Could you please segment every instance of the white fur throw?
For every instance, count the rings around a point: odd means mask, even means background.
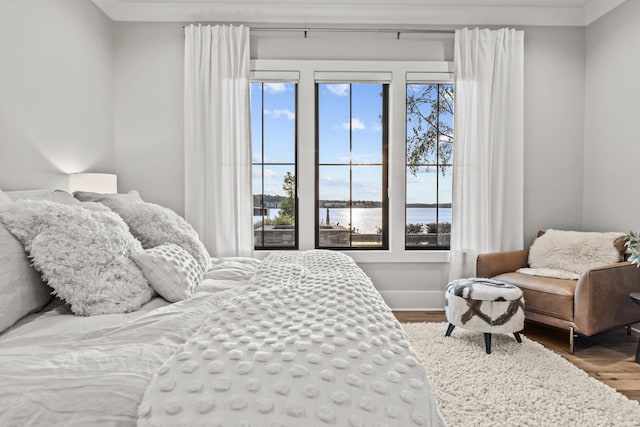
[[[169,302],[176,302],[189,298],[203,279],[204,271],[194,258],[183,248],[174,244],[166,244],[132,254],[134,260],[156,292]]]
[[[533,269],[540,269],[544,268],[564,271],[580,275],[593,268],[621,261],[621,255],[614,245],[615,240],[625,234],[612,232],[607,233],[567,231],[549,229],[541,236],[536,239],[529,250],[529,266]]]
[[[191,254],[206,272],[211,266],[211,259],[206,249],[200,240],[197,233],[190,224],[176,213],[170,209],[151,203],[145,202],[111,207],[126,221],[131,232],[142,244],[146,250],[163,244],[172,243],[182,247]]]
[[[34,266],[53,289],[56,295],[70,304],[72,311],[78,315],[89,315],[130,312],[136,310],[153,296],[153,292],[140,270],[130,258],[130,253],[142,250],[140,243],[131,235],[122,219],[105,207],[92,204],[91,209],[46,201],[22,200],[0,207],[0,219],[11,233],[20,240],[31,257]]]
[[[580,278],[580,274],[562,270],[547,268],[521,268],[516,271],[520,273],[533,276],[547,277],[561,279],[576,280]]]

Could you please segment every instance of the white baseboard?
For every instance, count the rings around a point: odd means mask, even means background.
[[[381,291],[380,293],[385,301],[393,311],[437,311],[444,310],[444,291]]]

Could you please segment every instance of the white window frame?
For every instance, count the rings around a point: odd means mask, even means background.
[[[302,250],[315,249],[315,161],[315,85],[319,77],[348,73],[354,80],[367,81],[373,77],[392,76],[389,85],[389,145],[388,149],[389,249],[371,250],[345,250],[358,263],[449,263],[449,250],[418,251],[405,249],[406,120],[406,94],[407,76],[413,79],[420,76],[420,81],[453,81],[453,63],[446,61],[352,61],[330,60],[251,60],[251,69],[255,76],[268,74],[273,80],[283,80],[297,72],[299,77],[298,83],[297,124],[298,128],[297,179],[298,211],[298,249]],[[256,251],[256,256],[263,257],[273,251]]]

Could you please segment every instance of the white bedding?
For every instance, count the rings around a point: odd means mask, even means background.
[[[277,334],[258,343],[264,352],[287,350],[272,357],[293,357],[294,364],[282,372],[294,378],[289,395],[270,393],[286,378],[263,373],[266,366],[254,366],[255,379],[262,380],[264,395],[255,391],[239,393],[249,406],[240,419],[227,394],[215,395],[217,410],[203,425],[267,427],[271,425],[296,426],[332,425],[397,426],[444,425],[423,369],[416,359],[398,324],[364,273],[346,256],[337,254],[331,265],[318,263],[316,251],[299,253],[307,264],[294,261],[295,253],[267,258],[263,263],[250,259],[214,260],[214,268],[191,298],[172,305],[156,297],[136,313],[83,317],[71,316],[62,304],[51,304],[43,313],[27,316],[0,336],[0,426],[57,425],[95,426],[162,425],[196,425],[204,419],[186,411],[177,419],[149,408],[167,405],[160,391],[164,383],[158,380],[158,370],[184,360],[176,355],[203,342],[201,324],[211,329],[226,318],[248,327],[253,320],[258,328],[292,326],[291,335]],[[277,412],[256,413],[257,398],[272,397]],[[278,308],[287,319],[285,323],[261,318],[271,313],[266,305]],[[330,381],[322,378],[325,364],[332,364],[335,377]],[[263,298],[262,302],[254,301],[260,315],[254,316],[247,296]],[[245,377],[231,377],[232,387],[246,387]],[[213,339],[211,343],[222,356],[224,343]],[[317,322],[305,317],[313,306]],[[301,403],[300,392],[316,396]],[[315,348],[316,344],[333,346],[334,354],[329,354],[329,347]],[[199,379],[206,380],[206,368],[201,367]],[[237,313],[229,307],[243,303]],[[150,417],[138,420],[138,411]],[[319,322],[323,325],[319,331],[314,324]],[[159,402],[152,400],[160,393]]]
[[[155,374],[139,408],[139,427],[197,426],[290,427],[335,425],[356,427],[373,426],[444,426],[424,370],[410,346],[398,322],[362,270],[346,255],[328,250],[272,254],[259,266],[254,277],[255,285],[242,294],[231,298],[200,327]]]
[[[112,426],[135,425],[137,408],[152,375],[186,338],[197,325],[218,308],[219,304],[232,296],[242,292],[257,264],[250,262],[239,262],[231,260],[231,264],[219,261],[217,266],[228,272],[233,272],[234,280],[205,279],[193,298],[171,305],[161,298],[154,298],[138,311],[132,313],[81,317],[75,316],[57,299],[40,313],[26,316],[0,336],[0,426],[16,426],[41,425]],[[216,277],[214,269],[209,272],[209,277]]]

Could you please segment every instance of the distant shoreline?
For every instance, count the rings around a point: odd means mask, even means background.
[[[287,197],[283,196],[265,195],[263,200],[259,195],[254,195],[254,206],[263,206],[266,208],[279,208],[280,204]],[[349,208],[349,201],[333,200],[318,200],[318,207],[323,209],[328,208],[332,209],[337,208]],[[351,208],[381,208],[383,204],[379,201],[361,200],[351,200]],[[410,203],[405,206],[408,208],[451,208],[451,203]]]

